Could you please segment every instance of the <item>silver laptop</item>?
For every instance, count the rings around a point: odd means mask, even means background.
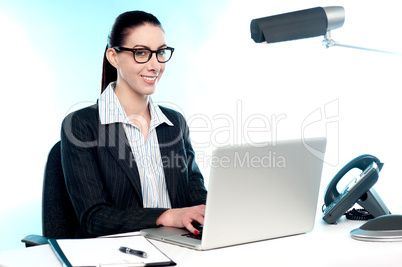
[[[140,232],[146,237],[198,250],[204,250],[305,233],[311,231],[314,226],[321,176],[326,145],[326,138],[309,138],[301,140],[295,140],[279,141],[262,144],[252,144],[219,148],[215,149],[212,155],[210,176],[206,206],[206,214],[201,236],[195,236],[184,229],[165,227],[145,229]]]

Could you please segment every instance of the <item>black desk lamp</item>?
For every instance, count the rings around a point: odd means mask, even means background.
[[[320,36],[324,36],[323,45],[327,48],[335,46],[350,48],[393,54],[401,54],[386,51],[348,45],[342,44],[333,40],[331,37],[331,30],[334,30],[343,26],[345,18],[345,11],[343,7],[339,6],[332,6],[328,7],[319,7],[277,15],[254,19],[252,20],[250,25],[251,37],[256,43],[273,43],[308,38]]]

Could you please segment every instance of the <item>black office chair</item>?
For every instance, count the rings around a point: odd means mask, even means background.
[[[47,239],[50,238],[60,239],[67,238],[74,238],[79,227],[79,223],[66,189],[61,162],[61,143],[59,140],[52,148],[49,153],[45,170],[44,175],[42,199],[42,235],[29,235],[20,240],[25,243],[27,247],[36,245],[47,244]]]

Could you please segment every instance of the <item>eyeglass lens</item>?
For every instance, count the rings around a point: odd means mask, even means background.
[[[145,49],[137,49],[134,54],[134,58],[137,62],[144,63],[148,61],[149,61],[152,56],[153,52],[151,50]],[[157,58],[158,61],[162,63],[166,62],[170,59],[172,55],[172,51],[169,49],[162,49],[155,51]]]

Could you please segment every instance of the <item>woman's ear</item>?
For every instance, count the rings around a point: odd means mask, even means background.
[[[117,53],[115,49],[113,48],[109,48],[106,52],[106,57],[110,64],[117,69],[119,68],[118,66],[118,62]]]

